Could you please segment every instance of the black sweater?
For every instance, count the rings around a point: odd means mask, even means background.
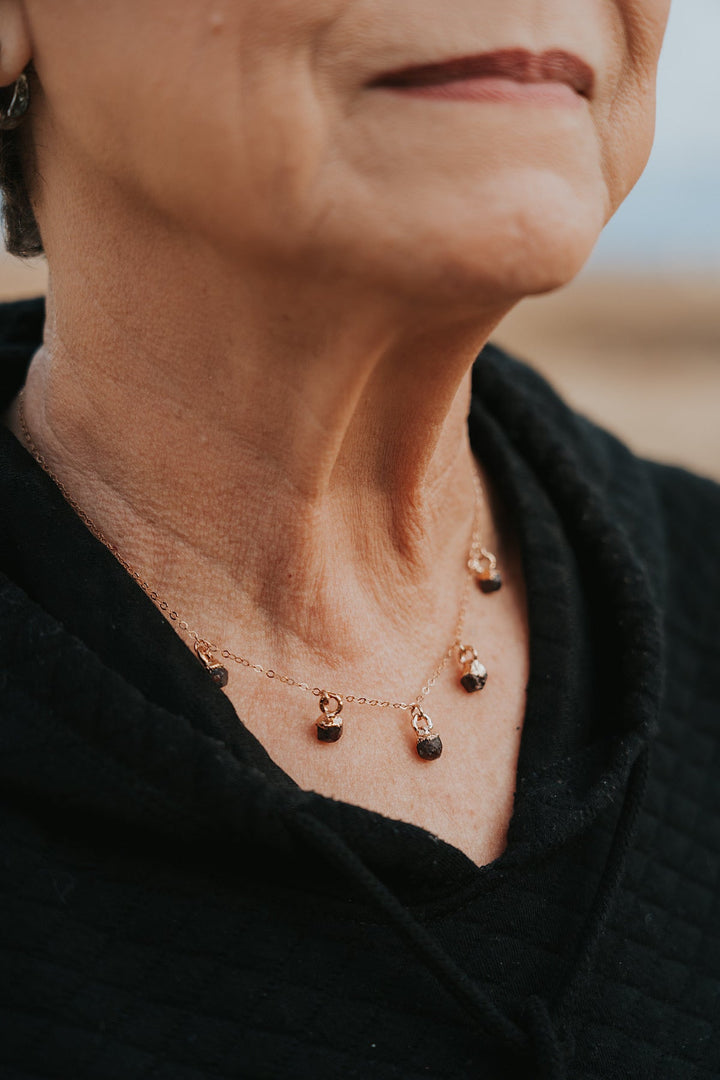
[[[648,463],[575,412],[531,369],[489,346],[475,362],[469,427],[473,448],[493,476],[519,532],[528,591],[531,664],[513,815],[505,853],[483,868],[423,829],[300,789],[269,757],[154,605],[69,508],[52,482],[6,428],[0,428],[0,1072],[1,1080],[291,1080],[495,1080],[568,1077],[574,1080],[701,1080],[720,1077],[720,703],[718,659],[720,487],[680,469]],[[42,304],[24,301],[0,311],[0,409],[19,386],[42,329]]]

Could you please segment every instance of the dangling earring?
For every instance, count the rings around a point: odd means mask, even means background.
[[[9,105],[5,108],[0,105],[0,130],[7,131],[15,129],[21,122],[29,107],[30,96],[28,80],[26,74],[22,73],[14,83],[12,89],[12,95]]]

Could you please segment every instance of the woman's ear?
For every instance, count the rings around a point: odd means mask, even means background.
[[[13,83],[25,69],[32,57],[30,34],[23,0],[0,0],[0,86],[7,86]]]

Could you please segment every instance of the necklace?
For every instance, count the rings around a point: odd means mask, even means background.
[[[443,746],[432,720],[421,706],[454,654],[460,667],[460,685],[468,694],[484,689],[488,674],[474,647],[463,643],[464,625],[471,586],[474,581],[485,594],[501,589],[502,582],[495,555],[483,546],[479,533],[479,513],[482,500],[482,489],[478,477],[474,475],[476,499],[471,540],[467,561],[468,570],[452,642],[414,699],[408,702],[387,700],[363,695],[335,693],[264,666],[217,644],[198,632],[155,590],[142,572],[131,565],[78,504],[52,469],[32,438],[25,416],[23,387],[18,396],[18,415],[25,442],[36,461],[53,481],[68,504],[93,535],[104,545],[159,609],[184,633],[192,640],[195,655],[214,683],[222,689],[229,681],[228,661],[268,678],[312,694],[317,698],[321,715],[315,722],[317,738],[320,743],[335,743],[343,733],[342,709],[345,703],[381,708],[390,708],[409,713],[419,758],[430,762],[440,757]]]

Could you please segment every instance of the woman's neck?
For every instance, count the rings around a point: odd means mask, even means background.
[[[109,259],[89,273],[76,264],[53,274],[45,344],[32,362],[26,386],[26,416],[33,438],[76,500],[118,548],[183,615],[214,636],[278,664],[302,656],[305,663],[358,664],[376,672],[375,646],[423,638],[408,627],[430,627],[418,647],[432,657],[456,617],[474,511],[474,463],[468,443],[469,363],[501,312],[487,312],[485,334],[425,318],[421,333],[418,312],[351,289],[235,272],[215,258],[167,261],[146,251],[143,260]],[[499,543],[488,502],[480,508],[480,527],[488,545]]]

